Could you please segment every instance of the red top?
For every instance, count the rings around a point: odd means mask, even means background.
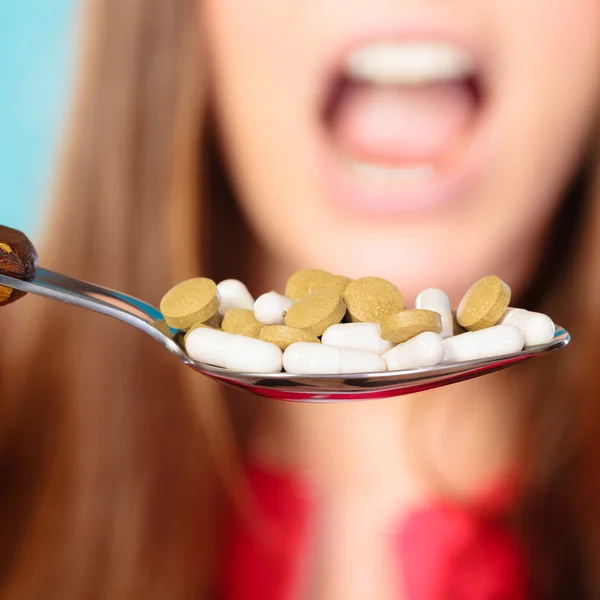
[[[406,595],[411,600],[527,600],[527,573],[524,557],[517,540],[504,523],[505,517],[512,502],[511,486],[503,485],[470,506],[459,505],[448,501],[439,501],[418,509],[403,520],[395,535],[396,559]],[[297,595],[305,555],[308,548],[308,525],[315,502],[309,486],[292,474],[276,472],[253,466],[247,473],[251,492],[256,502],[252,519],[229,519],[227,540],[219,584],[222,600],[290,600]]]

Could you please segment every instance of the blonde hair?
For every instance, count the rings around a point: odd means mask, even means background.
[[[8,598],[197,598],[210,596],[219,544],[218,510],[226,476],[235,466],[237,438],[250,416],[227,407],[224,391],[204,378],[188,372],[153,341],[123,324],[47,301],[29,298],[3,310],[0,421],[0,590]],[[195,0],[89,0],[87,8],[87,34],[78,95],[46,239],[40,250],[43,266],[121,290],[156,304],[170,284],[199,273],[217,278],[244,275],[245,265],[226,254],[218,227],[224,213],[235,230],[237,257],[245,255],[238,245],[252,243],[232,201],[211,141]],[[595,360],[600,338],[600,235],[600,201],[588,202],[564,239],[572,239],[580,221],[583,225],[573,248],[552,250],[560,277],[542,286],[546,293],[539,304],[574,334],[573,348],[521,371],[523,397],[527,491],[522,507],[523,530],[535,556],[534,583],[538,589],[559,589],[577,577],[594,593],[600,591],[600,543],[596,501],[600,376]],[[598,196],[598,188],[588,185],[587,196]]]

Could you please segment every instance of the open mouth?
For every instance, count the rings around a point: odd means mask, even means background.
[[[323,108],[322,119],[328,140],[344,169],[362,184],[390,191],[417,189],[456,168],[478,127],[487,100],[480,66],[475,58],[464,49],[446,42],[428,41],[374,41],[355,48],[347,54],[332,78]]]

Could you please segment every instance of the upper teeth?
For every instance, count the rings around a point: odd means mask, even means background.
[[[346,59],[345,71],[347,76],[352,79],[365,81],[376,84],[391,85],[424,84],[466,78],[475,72],[475,62],[467,52],[450,44],[438,42],[420,42],[396,43],[387,41],[370,43],[351,52]]]

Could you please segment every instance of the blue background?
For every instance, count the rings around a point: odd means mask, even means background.
[[[73,69],[74,29],[76,0],[0,0],[0,223],[18,228],[35,237],[40,218],[42,203],[48,193],[70,93]]]

